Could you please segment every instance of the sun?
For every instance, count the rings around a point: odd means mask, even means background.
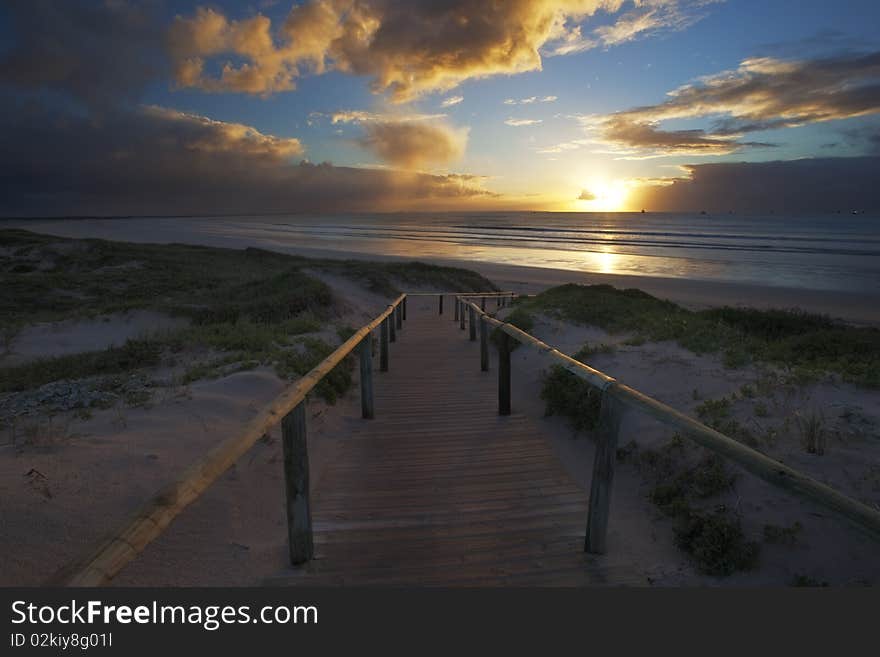
[[[612,212],[621,211],[625,205],[629,192],[629,186],[625,180],[610,180],[597,179],[591,181],[583,187],[579,197],[575,202],[576,208],[581,211],[596,212]]]

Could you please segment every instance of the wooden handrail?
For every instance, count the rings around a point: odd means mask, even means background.
[[[699,444],[729,459],[765,481],[814,502],[835,513],[875,539],[880,540],[880,511],[843,494],[836,490],[717,431],[583,363],[568,356],[517,327],[490,316],[476,303],[464,300],[471,295],[461,294],[456,298],[487,324],[495,327],[511,338],[544,354],[566,369],[602,392],[602,407],[599,430],[600,438],[596,453],[587,524],[586,549],[591,552],[604,553],[610,497],[610,487],[614,472],[614,454],[620,421],[621,405],[642,411],[683,433]],[[499,414],[510,413],[508,397],[506,407],[499,407]],[[509,381],[499,381],[499,391],[510,386]]]
[[[252,420],[242,432],[223,441],[186,469],[178,479],[164,487],[124,523],[122,527],[88,552],[86,556],[63,568],[46,584],[68,586],[97,586],[107,583],[151,542],[161,534],[181,511],[194,501],[224,472],[274,426],[298,408],[316,385],[379,327],[393,326],[394,314],[401,317],[397,309],[406,298],[407,294],[402,294],[375,318],[356,332],[330,355],[279,396]],[[299,423],[293,420],[290,431],[291,435],[300,433]],[[387,351],[384,351],[383,362],[387,367]],[[387,350],[387,345],[383,338],[383,349]],[[291,544],[291,554],[295,551]]]

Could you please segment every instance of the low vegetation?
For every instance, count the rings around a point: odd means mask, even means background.
[[[67,239],[14,229],[0,230],[0,315],[4,326],[95,316],[136,309],[150,309],[191,318],[199,324],[234,321],[245,317],[256,322],[282,321],[309,312],[322,320],[333,300],[330,288],[306,271],[321,271],[350,278],[387,297],[399,294],[398,285],[416,286],[429,285],[445,289],[466,291],[495,289],[491,282],[473,271],[416,262],[378,262],[349,260],[313,259],[253,248],[243,250],[179,244],[140,244],[90,239]]]
[[[720,456],[702,450],[702,456],[695,459],[680,436],[676,436],[657,449],[641,449],[634,442],[618,453],[618,459],[633,461],[649,486],[648,499],[666,515],[673,519],[673,529],[676,545],[690,556],[699,570],[707,575],[726,576],[738,571],[751,569],[757,565],[760,545],[746,538],[738,516],[722,504],[710,504],[714,498],[733,490],[736,477],[730,473]]]
[[[545,416],[559,415],[567,418],[575,431],[591,431],[597,427],[601,403],[601,395],[598,390],[562,367],[555,365],[542,375],[542,386],[541,397],[545,404]]]
[[[335,346],[314,335],[336,319],[336,301],[329,286],[311,273],[320,272],[351,278],[375,292],[391,297],[400,293],[396,285],[423,286],[466,291],[496,289],[488,280],[469,270],[418,263],[389,263],[311,259],[252,248],[241,250],[177,244],[164,245],[123,243],[92,239],[75,240],[16,230],[0,230],[0,333],[3,351],[7,351],[20,327],[38,322],[91,318],[138,309],[152,310],[189,319],[189,326],[103,350],[42,359],[22,365],[0,369],[0,393],[32,389],[54,381],[119,374],[178,360],[176,355],[186,352],[197,355],[181,376],[181,384],[261,366],[272,366],[281,377],[299,378],[331,353]],[[344,363],[324,379],[315,392],[331,402],[351,384],[350,363]],[[340,342],[354,332],[350,327],[338,329]]]
[[[671,340],[696,353],[719,353],[727,367],[738,367],[752,361],[763,361],[788,368],[792,380],[807,382],[826,372],[839,374],[844,380],[868,387],[880,387],[880,329],[850,326],[826,317],[795,310],[764,310],[728,307],[691,311],[669,301],[659,299],[637,289],[618,289],[608,285],[587,286],[570,284],[549,289],[536,296],[518,300],[515,312],[522,318],[542,313],[580,324],[594,325],[612,333],[630,334],[625,344],[637,345],[649,341]]]

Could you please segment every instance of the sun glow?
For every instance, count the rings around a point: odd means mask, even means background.
[[[575,203],[577,209],[581,211],[604,212],[612,212],[621,211],[625,205],[629,192],[629,186],[625,180],[610,180],[596,179],[585,185]]]

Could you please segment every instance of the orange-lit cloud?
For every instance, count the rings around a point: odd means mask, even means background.
[[[365,134],[359,142],[372,151],[383,160],[395,166],[407,169],[419,169],[431,165],[444,165],[459,159],[465,150],[468,135],[466,129],[454,129],[442,124],[436,124],[405,122],[372,122],[364,125]]]
[[[468,129],[452,127],[443,121],[445,114],[426,114],[397,112],[385,114],[356,110],[341,110],[331,114],[332,123],[354,123],[360,125],[365,133],[357,142],[394,167],[406,169],[419,169],[429,166],[448,164],[460,158],[465,151],[468,139]]]
[[[237,123],[217,121],[206,117],[155,106],[150,106],[143,109],[146,116],[164,121],[173,126],[180,135],[191,134],[191,138],[181,142],[181,146],[188,150],[206,153],[232,153],[242,156],[254,156],[277,162],[304,154],[304,148],[297,138],[282,138],[261,133],[253,127]]]
[[[269,19],[261,15],[241,20],[230,19],[213,9],[200,8],[190,17],[178,16],[167,35],[178,86],[264,95],[295,88],[296,78],[307,71],[320,73],[330,68],[353,74],[371,76],[374,92],[388,92],[395,102],[409,101],[426,92],[446,91],[469,79],[541,70],[543,52],[562,54],[590,48],[581,37],[580,24],[597,12],[618,12],[626,0],[448,0],[311,0],[293,7],[284,23],[273,28]],[[689,9],[704,6],[713,0],[636,0],[634,9],[620,17],[620,22],[596,30],[596,44],[612,45],[666,27],[681,27],[695,15]],[[207,61],[230,54],[245,61],[238,65],[226,63],[217,75],[206,73]]]
[[[579,117],[584,126],[597,135],[596,140],[627,156],[676,155],[717,155],[730,153],[745,147],[766,147],[772,144],[743,141],[742,136],[749,133],[880,113],[880,52],[865,54],[850,54],[813,60],[781,60],[770,58],[745,59],[737,69],[702,78],[694,83],[674,89],[666,102],[598,117],[592,116]],[[715,117],[709,129],[681,130],[665,130],[660,127],[661,121],[690,118]]]

